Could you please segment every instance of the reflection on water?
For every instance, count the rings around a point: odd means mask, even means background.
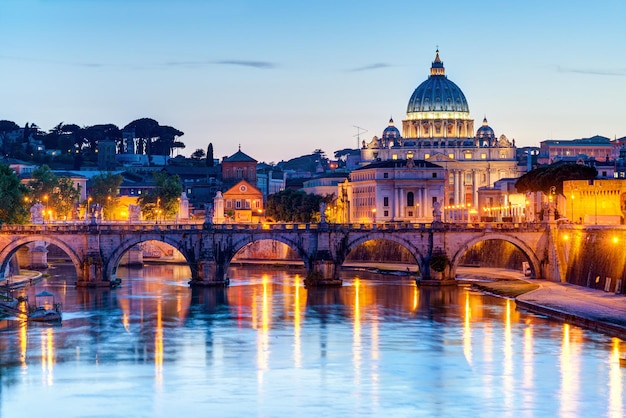
[[[155,417],[186,416],[293,416],[374,416],[623,416],[625,373],[618,363],[626,348],[622,341],[517,311],[514,302],[474,293],[465,288],[418,288],[408,279],[364,273],[345,273],[343,288],[303,289],[301,271],[232,267],[230,288],[189,289],[187,266],[159,265],[138,269],[118,269],[124,285],[116,289],[75,289],[71,281],[60,274],[28,290],[29,298],[45,287],[64,304],[63,325],[51,327],[8,320],[0,322],[0,416],[23,416],[27,405],[28,416],[136,416]]]

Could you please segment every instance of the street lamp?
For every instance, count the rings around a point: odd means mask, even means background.
[[[87,205],[86,209],[85,220],[87,221],[89,220],[90,208],[90,202],[92,201],[92,197],[88,196],[87,199]]]
[[[376,221],[376,208],[372,208],[372,223],[375,223]]]
[[[47,194],[43,196],[44,206],[44,220],[45,222],[45,217],[47,210],[47,206],[48,196]]]

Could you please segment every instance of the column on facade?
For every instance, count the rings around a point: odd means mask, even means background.
[[[454,204],[457,205],[461,202],[459,197],[460,193],[460,170],[453,170],[454,178]]]
[[[478,197],[477,174],[477,170],[475,169],[473,170],[472,171],[472,206],[477,208],[478,204]]]
[[[404,196],[405,192],[403,188],[399,188],[399,198],[398,203],[399,207],[400,217],[405,217],[405,209],[404,211],[405,205],[405,198]]]

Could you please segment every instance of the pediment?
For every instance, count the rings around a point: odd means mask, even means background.
[[[427,158],[426,161],[433,162],[452,162],[456,161],[456,160],[444,154],[440,153],[436,153]]]

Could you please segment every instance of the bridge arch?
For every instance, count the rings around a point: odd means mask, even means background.
[[[144,242],[153,241],[168,244],[181,253],[190,269],[192,277],[197,277],[198,272],[198,268],[195,255],[187,250],[183,245],[183,241],[174,236],[163,235],[153,236],[147,236],[129,236],[121,242],[111,254],[103,262],[103,275],[105,280],[109,280],[115,277],[119,264],[123,256],[127,252],[133,247]]]
[[[307,253],[296,240],[290,239],[289,237],[282,234],[274,234],[270,235],[251,235],[243,237],[231,245],[229,249],[224,255],[224,260],[216,260],[223,265],[223,271],[226,272],[236,254],[245,247],[255,242],[264,241],[276,241],[286,245],[295,252],[304,264],[306,270],[309,271],[311,264],[311,260]]]
[[[505,241],[513,245],[526,256],[533,271],[537,275],[541,270],[541,262],[531,247],[522,240],[511,234],[494,232],[491,232],[487,235],[483,235],[473,238],[462,244],[450,259],[451,268],[450,275],[451,279],[456,277],[456,270],[463,256],[475,245],[481,242],[493,240],[500,240]]]
[[[76,270],[78,280],[83,279],[82,259],[73,248],[64,241],[51,235],[40,236],[34,235],[29,235],[27,236],[23,236],[15,240],[10,242],[7,246],[0,250],[0,276],[4,274],[10,260],[20,248],[34,242],[40,241],[57,246],[69,257]]]
[[[343,264],[350,253],[359,246],[369,241],[373,241],[380,240],[393,242],[401,246],[407,250],[415,260],[417,266],[421,273],[424,260],[424,256],[417,247],[409,239],[401,237],[396,234],[388,233],[373,232],[357,236],[351,240],[349,240],[337,250],[336,260],[339,268]]]

